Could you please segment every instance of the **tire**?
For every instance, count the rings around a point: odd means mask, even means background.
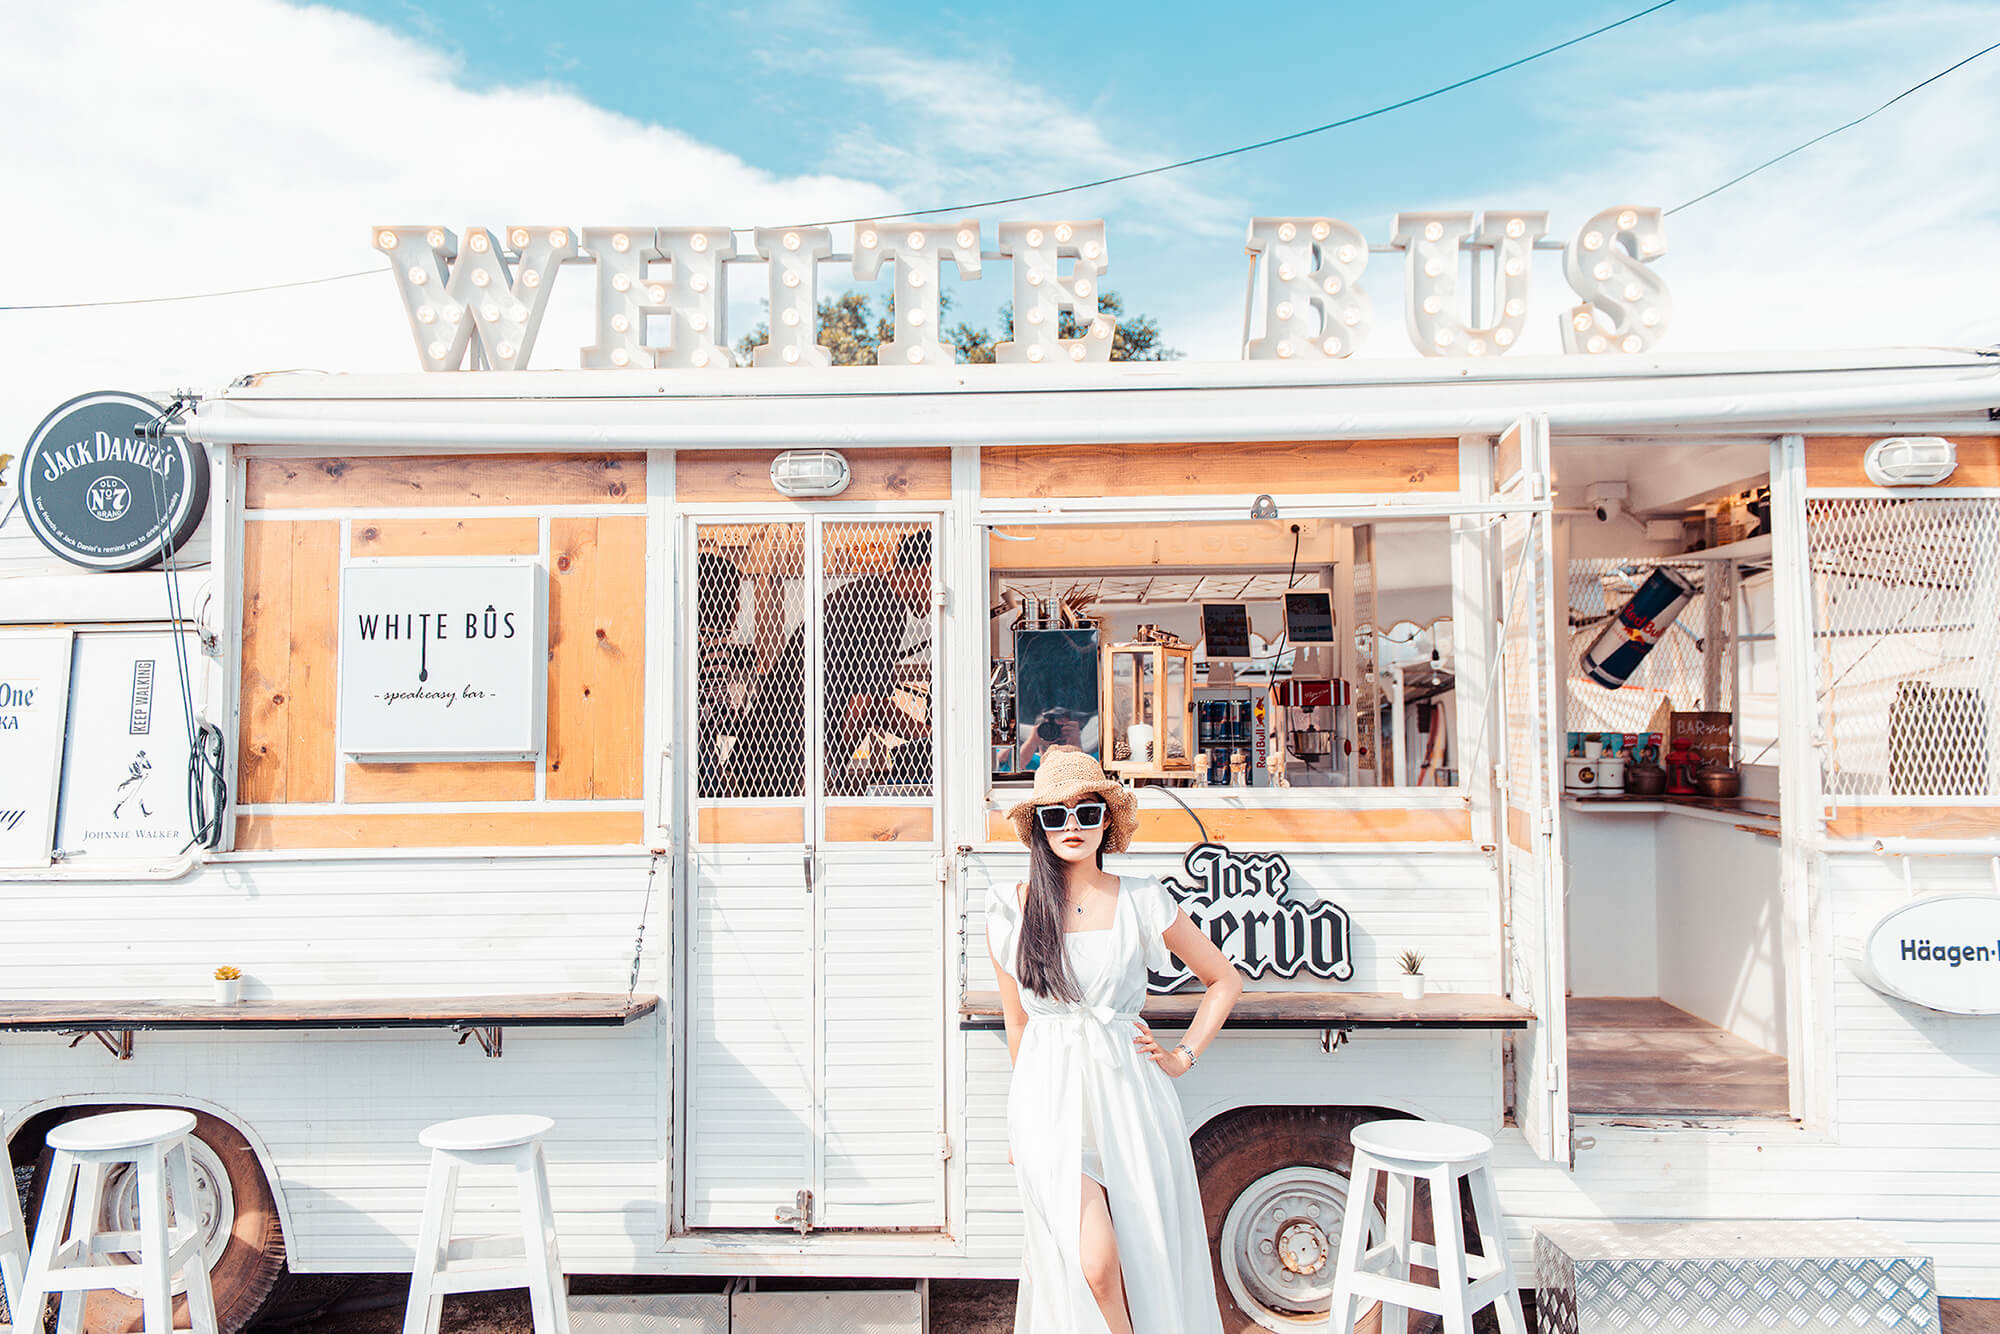
[[[227,1122],[197,1111],[190,1149],[207,1237],[204,1246],[222,1334],[238,1334],[260,1313],[285,1267],[286,1251],[274,1195],[249,1142]],[[143,1307],[138,1297],[113,1289],[90,1293],[84,1312],[84,1334],[128,1334],[143,1328]],[[129,1169],[107,1180],[105,1214],[113,1220],[129,1213],[137,1184]],[[31,1230],[35,1225],[52,1166],[53,1151],[43,1147],[37,1161],[27,1217]],[[75,1109],[61,1118],[65,1120],[129,1108],[97,1106]],[[177,1282],[173,1307],[177,1324],[188,1322],[187,1305]]]
[[[1225,1115],[1196,1132],[1193,1147],[1224,1334],[1300,1334],[1325,1328],[1353,1153],[1350,1134],[1358,1124],[1405,1114],[1371,1109],[1316,1107],[1260,1107]],[[1420,1185],[1414,1224],[1415,1240],[1430,1241],[1432,1234],[1425,1189]],[[1372,1304],[1362,1309],[1356,1330],[1376,1334],[1380,1311]],[[1379,1227],[1387,1191],[1378,1189],[1373,1224]],[[1412,1312],[1412,1329],[1423,1316]]]

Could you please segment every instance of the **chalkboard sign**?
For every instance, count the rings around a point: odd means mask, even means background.
[[[1334,617],[1330,594],[1324,591],[1287,591],[1284,596],[1287,639],[1294,644],[1330,644],[1335,642]]]
[[[1023,630],[1015,633],[1017,750],[1012,772],[1025,772],[1036,765],[1038,753],[1052,745],[1072,745],[1100,759],[1099,632],[1095,629]]]
[[[1719,711],[1677,712],[1671,713],[1669,742],[1685,739],[1703,761],[1727,764],[1731,762],[1733,718],[1731,713]]]
[[[1210,662],[1229,660],[1246,660],[1252,658],[1250,637],[1251,631],[1247,604],[1238,603],[1203,603],[1201,607],[1206,660]]]

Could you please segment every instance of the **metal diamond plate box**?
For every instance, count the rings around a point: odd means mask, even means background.
[[[719,1293],[690,1293],[572,1296],[567,1304],[571,1334],[729,1334],[729,1298]]]
[[[732,1334],[919,1334],[923,1327],[921,1294],[912,1289],[803,1292],[739,1292],[732,1298]]]
[[[1940,1320],[1930,1258],[1878,1230],[1857,1223],[1702,1222],[1679,1224],[1573,1224],[1538,1229],[1534,1245],[1540,1328],[1547,1334],[1611,1334],[1623,1331],[1690,1330],[1801,1334],[1894,1330],[1911,1334],[1939,1334]]]

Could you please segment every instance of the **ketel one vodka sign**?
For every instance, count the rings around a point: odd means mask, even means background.
[[[1183,859],[1187,880],[1163,876],[1163,882],[1192,920],[1241,972],[1249,976],[1295,976],[1302,970],[1329,980],[1349,981],[1353,974],[1349,915],[1331,902],[1296,900],[1288,894],[1289,864],[1281,854],[1243,852],[1204,842],[1191,849]],[[1165,974],[1149,972],[1149,989],[1158,992],[1174,991],[1195,975],[1175,956],[1175,971]]]
[[[528,758],[542,750],[546,669],[545,576],[534,560],[495,559],[471,563],[387,562],[348,566],[343,575],[339,650],[340,700],[338,728],[340,750],[361,760],[423,760]]]
[[[139,429],[162,415],[162,407],[139,395],[104,390],[74,398],[51,413],[35,431],[23,455],[18,474],[23,514],[32,532],[47,549],[67,561],[94,571],[132,571],[160,563],[167,547],[177,551],[192,536],[202,519],[209,491],[208,462],[204,448],[180,439],[143,436]]]

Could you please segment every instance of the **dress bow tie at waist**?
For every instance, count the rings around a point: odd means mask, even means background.
[[[1066,1045],[1081,1044],[1093,1058],[1106,1067],[1117,1068],[1131,1049],[1131,1023],[1141,1018],[1140,1012],[1118,1010],[1108,1005],[1080,1004],[1066,1011],[1037,1013],[1031,1017],[1030,1023],[1045,1024]]]

